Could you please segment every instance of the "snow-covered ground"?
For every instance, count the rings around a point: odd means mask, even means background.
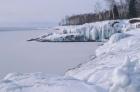
[[[56,76],[58,77],[54,76],[56,77],[46,75],[41,73],[37,73],[27,74],[13,73],[15,74],[10,74],[5,77],[0,83],[0,92],[104,92],[102,88],[101,88],[96,85],[92,85],[94,84],[87,83],[83,81],[75,79],[68,77],[64,77]]]
[[[33,72],[41,72],[49,74],[60,74],[60,75],[64,74],[67,69],[74,67],[79,64],[87,61],[90,57],[90,56],[94,55],[94,52],[98,45],[99,44],[87,42],[88,43],[44,43],[32,42],[28,42],[27,40],[32,37],[36,37],[47,33],[46,32],[45,30],[34,30],[32,31],[6,31],[0,32],[0,78],[4,76],[9,73],[14,72],[28,73]]]
[[[140,29],[134,29],[125,33],[118,33],[113,35],[108,42],[103,45],[96,50],[96,58],[92,60],[87,63],[80,66],[74,69],[67,72],[66,75],[66,76],[70,76],[75,78],[78,79],[94,83],[104,88],[110,92],[139,92],[140,82],[140,40]]]

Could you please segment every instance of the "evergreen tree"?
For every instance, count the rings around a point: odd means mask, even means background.
[[[113,11],[114,19],[118,19],[119,18],[119,14],[118,9],[116,5],[113,6]]]
[[[129,5],[129,16],[128,14],[129,18],[132,18],[137,17],[136,4],[136,0],[130,0]]]

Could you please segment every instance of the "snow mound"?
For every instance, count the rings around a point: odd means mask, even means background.
[[[114,49],[114,45],[115,47],[119,41],[127,37],[132,36],[130,34],[124,33],[116,33],[112,35],[107,43],[104,44],[104,46],[100,46],[96,51],[96,56],[101,56],[99,55],[104,54],[110,52],[111,49]]]
[[[124,38],[129,36],[131,36],[125,33],[117,33],[113,35],[110,37],[110,38],[108,43],[111,44],[115,43]]]
[[[25,74],[17,73],[13,73],[8,75],[2,80],[1,79],[0,86],[0,92],[104,92],[103,89],[95,85],[78,80],[71,78],[60,77],[56,77],[45,75],[41,73]]]
[[[78,41],[104,41],[108,40],[111,36],[112,35],[115,33],[119,33],[123,31],[126,27],[128,23],[128,21],[126,20],[113,20],[111,21],[105,21],[92,23],[88,23],[83,25],[75,26],[62,26],[54,28],[51,29],[53,30],[57,30],[57,32],[52,33],[45,35],[42,36],[38,38],[28,40],[28,41],[32,41],[36,40],[34,41],[45,42],[68,42],[73,41],[71,42]]]
[[[112,85],[110,89],[110,92],[139,92],[140,90],[140,60],[134,60],[132,61],[127,57],[124,63],[119,67],[114,70],[112,80]]]

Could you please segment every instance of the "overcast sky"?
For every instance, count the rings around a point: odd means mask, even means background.
[[[57,22],[61,20],[64,16],[69,15],[83,13],[89,12],[93,12],[94,10],[93,5],[94,7],[94,3],[92,3],[96,0],[0,0],[0,25],[7,25],[11,24],[11,25],[15,23],[21,23],[19,24],[38,22],[38,23],[49,22]]]

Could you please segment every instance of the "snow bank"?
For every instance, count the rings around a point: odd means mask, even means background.
[[[112,85],[110,89],[110,92],[139,92],[140,90],[140,60],[134,60],[132,61],[127,57],[125,62],[119,67],[114,70],[112,80]]]
[[[129,36],[131,36],[125,33],[117,33],[113,35],[112,35],[109,40],[108,43],[111,44],[115,43],[124,38]]]
[[[96,51],[96,56],[101,56],[99,55],[104,54],[110,52],[111,49],[114,49],[114,47],[117,43],[118,42],[122,39],[126,38],[127,37],[132,36],[130,34],[124,33],[117,33],[113,35],[112,35],[107,43],[104,44],[104,46],[100,46]],[[123,47],[122,46],[122,48],[123,48]]]
[[[139,92],[140,89],[139,88],[140,80],[139,75],[140,73],[137,71],[139,71],[140,63],[139,65],[140,55],[140,29],[136,29],[128,32],[123,33],[115,34],[111,37],[109,41],[102,46],[99,47],[96,52],[96,58],[88,62],[87,63],[70,70],[66,73],[66,76],[70,76],[78,79],[94,83],[101,86],[102,87],[111,92]],[[129,56],[130,60],[129,62],[129,59],[125,60],[126,55],[127,56]]]
[[[43,42],[51,41],[54,42],[60,42],[67,41],[65,42],[73,41],[71,42],[76,41],[105,41],[110,38],[110,37],[112,34],[122,32],[128,23],[127,22],[129,21],[125,20],[114,20],[110,21],[105,21],[101,22],[89,23],[83,25],[75,26],[62,26],[60,27],[52,28],[52,30],[56,30],[58,31],[50,34],[48,34],[43,36],[35,39],[31,39],[28,41],[34,41],[32,40]]]
[[[45,75],[41,73],[25,74],[17,73],[13,73],[8,75],[0,82],[0,92],[104,92],[103,89],[95,85],[91,84],[89,84],[85,82],[71,78],[60,77],[56,77]]]

